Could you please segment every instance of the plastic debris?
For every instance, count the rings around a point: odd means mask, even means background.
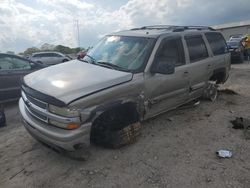
[[[216,152],[217,156],[221,158],[231,158],[232,156],[232,152],[228,150],[220,150]]]
[[[237,92],[231,89],[227,88],[222,88],[224,89],[218,89],[219,92],[222,93],[230,95],[239,95]]]

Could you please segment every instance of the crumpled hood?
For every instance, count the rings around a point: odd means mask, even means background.
[[[32,73],[24,77],[24,81],[27,86],[33,89],[48,95],[56,98],[67,104],[72,101],[80,97],[83,97],[87,95],[104,89],[116,85],[126,82],[131,81],[133,74],[131,73],[114,70],[107,68],[83,62],[77,60],[73,60],[68,62],[46,68]]]

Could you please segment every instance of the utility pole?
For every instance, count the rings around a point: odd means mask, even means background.
[[[78,20],[74,20],[76,21],[77,32],[78,46],[79,48],[80,46],[80,40],[79,27],[79,21]]]

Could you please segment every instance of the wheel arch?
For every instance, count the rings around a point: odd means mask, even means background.
[[[211,81],[216,81],[217,85],[218,84],[224,83],[227,79],[226,68],[220,68],[215,70],[214,69],[212,76],[208,79]]]

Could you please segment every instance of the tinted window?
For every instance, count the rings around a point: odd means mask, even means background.
[[[51,55],[50,54],[52,53],[44,53],[40,55],[42,56],[40,57],[51,57]]]
[[[62,55],[61,54],[53,53],[53,57],[62,57]]]
[[[223,37],[220,33],[207,33],[205,34],[210,45],[212,51],[214,55],[218,55],[223,54],[228,52],[227,46],[225,41]]]
[[[30,69],[31,67],[29,62],[18,58],[11,57],[5,56],[7,57],[0,57],[0,70],[19,70]]]
[[[173,61],[175,62],[175,66],[180,66],[184,64],[185,64],[185,62],[183,46],[181,38],[177,39],[169,39],[165,41],[163,45],[158,54],[158,57],[156,58],[159,58],[165,61]]]
[[[189,53],[190,61],[191,63],[205,58],[208,57],[208,54],[206,46],[202,38],[202,36],[188,36],[190,37],[185,37]]]
[[[36,54],[34,55],[32,56],[34,57],[40,57],[40,54]]]

